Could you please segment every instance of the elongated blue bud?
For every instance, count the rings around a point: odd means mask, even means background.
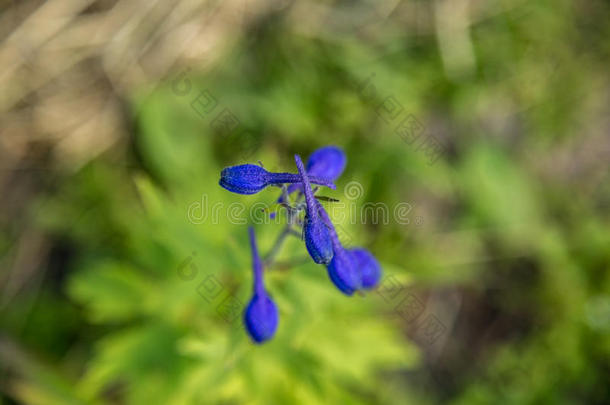
[[[309,157],[305,167],[309,178],[318,177],[334,181],[340,177],[345,168],[347,160],[345,153],[338,146],[325,146],[314,151]],[[287,190],[287,193],[290,194],[297,190],[302,190],[302,184],[295,183],[290,185]]]
[[[229,191],[240,194],[254,194],[259,192],[269,185],[277,185],[287,183],[293,183],[302,182],[301,178],[298,174],[288,173],[272,173],[257,165],[249,164],[246,164],[224,168],[221,172],[221,178],[218,184]],[[311,177],[310,182],[334,189],[337,187],[330,180],[317,177]]]
[[[299,155],[295,155],[295,161],[300,175],[302,179],[306,203],[306,213],[303,228],[303,233],[307,249],[314,262],[321,264],[326,264],[330,262],[333,256],[333,251],[328,228],[321,219],[318,213],[318,206],[311,189],[309,179]]]
[[[361,276],[362,282],[362,288],[367,289],[372,289],[376,287],[381,278],[382,272],[381,267],[375,257],[367,250],[363,248],[353,248],[346,251],[352,256],[352,257]]]
[[[335,229],[326,211],[318,201],[319,214],[330,230],[330,234],[334,255],[331,261],[327,266],[327,271],[331,280],[340,291],[347,295],[351,295],[362,286],[361,274],[358,269],[354,256],[344,249],[340,242]]]
[[[327,266],[327,271],[331,280],[340,291],[347,295],[351,295],[360,288],[361,281],[352,256],[339,245],[337,245],[333,242],[334,257]]]
[[[279,313],[276,305],[264,288],[263,275],[263,265],[259,256],[255,238],[254,229],[249,226],[249,236],[251,247],[253,260],[254,288],[253,296],[248,305],[244,315],[244,323],[247,331],[251,338],[257,343],[261,343],[273,337],[278,325]]]
[[[347,160],[345,153],[337,146],[325,146],[314,151],[309,157],[306,165],[306,169],[309,176],[316,176],[329,179],[334,181],[342,174],[346,166]]]

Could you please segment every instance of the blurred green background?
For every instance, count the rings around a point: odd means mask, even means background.
[[[160,2],[116,1],[5,5],[1,60],[12,60],[3,79],[2,189],[0,248],[0,403],[13,404],[490,404],[603,404],[610,398],[610,86],[610,3],[603,1],[419,1],[341,2]],[[382,262],[385,278],[379,291],[348,299],[330,283],[323,267],[301,260],[307,252],[296,237],[285,245],[265,281],[281,311],[276,338],[261,346],[250,345],[238,315],[223,310],[222,299],[243,306],[251,294],[251,265],[246,230],[251,207],[276,200],[277,188],[252,196],[233,195],[217,186],[222,167],[259,160],[270,170],[296,172],[292,157],[331,143],[344,149],[348,158],[346,171],[327,195],[349,203],[340,227],[344,242],[368,248]],[[422,139],[432,136],[443,146],[437,161],[395,132],[400,121],[415,118]],[[350,210],[381,202],[389,207],[390,221],[350,220]],[[255,224],[261,250],[267,252],[282,228],[281,223]],[[223,283],[222,298],[205,299],[201,289],[208,275]],[[228,131],[214,119],[221,113],[233,117]],[[398,222],[395,208],[409,207]],[[246,211],[231,211],[234,203],[244,204]],[[357,184],[357,195],[347,194]]]

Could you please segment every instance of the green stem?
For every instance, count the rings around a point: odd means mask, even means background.
[[[274,244],[269,252],[265,257],[264,262],[265,266],[264,267],[268,269],[273,265],[273,262],[287,236],[291,234],[292,230],[292,224],[288,222],[276,240]]]

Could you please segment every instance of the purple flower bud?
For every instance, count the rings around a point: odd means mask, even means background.
[[[272,173],[259,166],[251,164],[246,164],[224,168],[221,172],[221,178],[218,184],[229,191],[240,194],[254,194],[259,192],[269,185],[277,185],[287,183],[293,183],[302,182],[301,178],[298,174],[288,173]],[[336,187],[330,180],[317,177],[313,177],[309,180],[313,183],[329,187],[334,190]]]
[[[295,155],[295,159],[298,170],[302,180],[306,203],[306,213],[303,228],[303,232],[306,246],[308,251],[315,263],[322,264],[328,264],[331,260],[333,256],[333,251],[328,228],[321,219],[318,213],[318,204],[313,195],[308,177],[299,155]]]
[[[345,153],[339,148],[335,146],[326,146],[316,150],[310,155],[306,165],[306,169],[309,176],[316,176],[335,181],[343,172],[347,161]]]
[[[253,260],[254,286],[254,294],[248,305],[244,315],[244,321],[247,332],[256,343],[261,343],[273,337],[278,325],[279,313],[276,305],[265,290],[263,279],[263,266],[257,250],[254,229],[249,226],[249,235]]]
[[[347,295],[352,295],[356,290],[360,289],[362,284],[361,275],[356,263],[354,256],[344,249],[340,242],[335,229],[327,213],[320,203],[317,202],[320,215],[325,223],[330,229],[330,234],[332,246],[334,254],[332,260],[327,266],[327,271],[331,280],[340,291]]]
[[[327,266],[327,271],[331,280],[340,291],[347,295],[352,295],[355,291],[359,289],[361,283],[359,275],[354,262],[354,258],[340,245],[333,244],[334,256],[330,263]]]
[[[352,257],[361,276],[362,280],[362,287],[365,289],[372,289],[376,287],[381,278],[382,272],[381,267],[375,257],[367,250],[363,248],[354,248],[347,251]]]
[[[347,160],[345,153],[338,147],[334,146],[325,146],[314,151],[309,157],[306,166],[306,171],[310,178],[317,176],[318,177],[327,179],[330,181],[334,181],[340,177],[345,168]],[[298,190],[302,190],[302,184],[295,184],[290,185],[287,190],[287,193],[290,194]]]

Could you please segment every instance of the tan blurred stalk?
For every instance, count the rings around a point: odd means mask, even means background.
[[[59,173],[67,174],[77,170],[93,158],[112,148],[112,153],[121,154],[129,126],[125,102],[137,89],[152,88],[175,70],[186,64],[203,70],[212,65],[230,45],[238,40],[249,20],[266,11],[267,3],[247,0],[208,1],[190,0],[163,1],[155,0],[51,0],[46,2],[33,0],[13,3],[0,14],[0,157],[0,195],[5,196],[0,202],[0,224],[13,244],[7,254],[0,258],[0,293],[3,306],[26,285],[35,286],[41,277],[41,262],[47,254],[49,246],[44,237],[31,227],[26,211],[29,203],[47,187]]]

